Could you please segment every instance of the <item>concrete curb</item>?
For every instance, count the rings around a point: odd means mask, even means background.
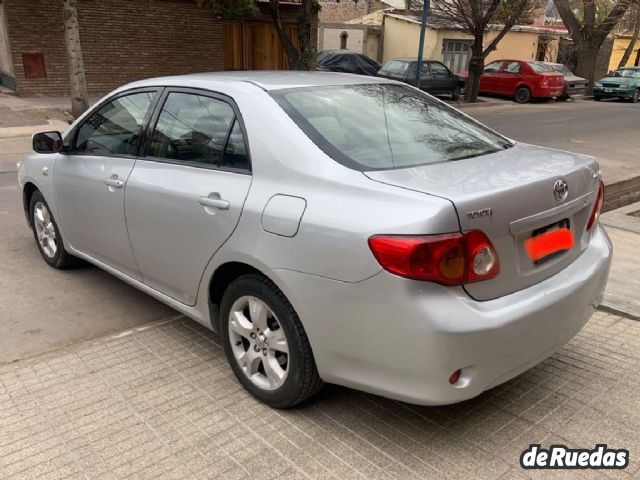
[[[611,184],[605,184],[606,189],[605,194],[605,198],[602,212],[607,212],[640,201],[640,175],[629,179],[622,180]]]

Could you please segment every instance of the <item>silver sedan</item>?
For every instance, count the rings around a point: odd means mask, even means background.
[[[83,258],[219,333],[231,367],[240,383],[257,398],[276,408],[288,407],[310,398],[326,381],[418,404],[446,404],[468,399],[515,376],[543,360],[576,335],[601,301],[609,270],[612,245],[597,220],[604,194],[598,164],[593,158],[513,142],[414,87],[383,79],[332,73],[230,72],[151,79],[127,85],[106,96],[63,133],[45,132],[34,136],[34,153],[26,158],[19,171],[25,213],[43,259],[54,268],[66,268]]]

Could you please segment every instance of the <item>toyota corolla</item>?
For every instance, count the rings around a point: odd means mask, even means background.
[[[311,397],[326,381],[413,403],[437,405],[463,401],[514,377],[551,355],[577,334],[602,300],[613,248],[598,220],[605,190],[594,158],[513,142],[416,88],[390,80],[333,73],[228,72],[152,79],[126,85],[102,99],[64,132],[44,132],[33,137],[34,151],[19,168],[25,213],[44,261],[55,268],[66,268],[83,258],[219,333],[228,359],[239,382],[254,396],[273,407],[286,408]]]

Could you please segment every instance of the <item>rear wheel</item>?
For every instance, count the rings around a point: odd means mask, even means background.
[[[529,102],[531,98],[531,94],[530,90],[526,87],[519,87],[516,91],[514,97],[515,101],[518,103],[522,104],[527,103]]]
[[[249,274],[240,277],[231,283],[223,295],[221,303],[221,332],[225,353],[235,375],[244,388],[261,401],[275,408],[288,408],[306,400],[317,392],[324,385],[318,374],[310,345],[303,327],[295,311],[284,295],[271,281],[259,275]]]
[[[564,94],[560,96],[555,99],[560,102],[564,102],[569,100],[571,96]]]
[[[31,198],[29,211],[35,239],[38,248],[44,260],[51,266],[58,269],[65,269],[74,265],[77,259],[66,252],[59,229],[47,203],[40,191],[35,191]]]
[[[594,100],[597,101],[601,101],[602,99],[602,97],[600,96],[594,96]]]
[[[638,103],[640,96],[640,90],[636,90],[634,93],[633,97],[631,98],[631,102],[634,103]]]

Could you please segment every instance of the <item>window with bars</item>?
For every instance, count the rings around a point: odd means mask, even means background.
[[[467,70],[470,56],[470,41],[462,40],[449,40],[445,39],[443,42],[443,48],[442,52],[443,58],[443,62],[452,72],[456,73]]]

